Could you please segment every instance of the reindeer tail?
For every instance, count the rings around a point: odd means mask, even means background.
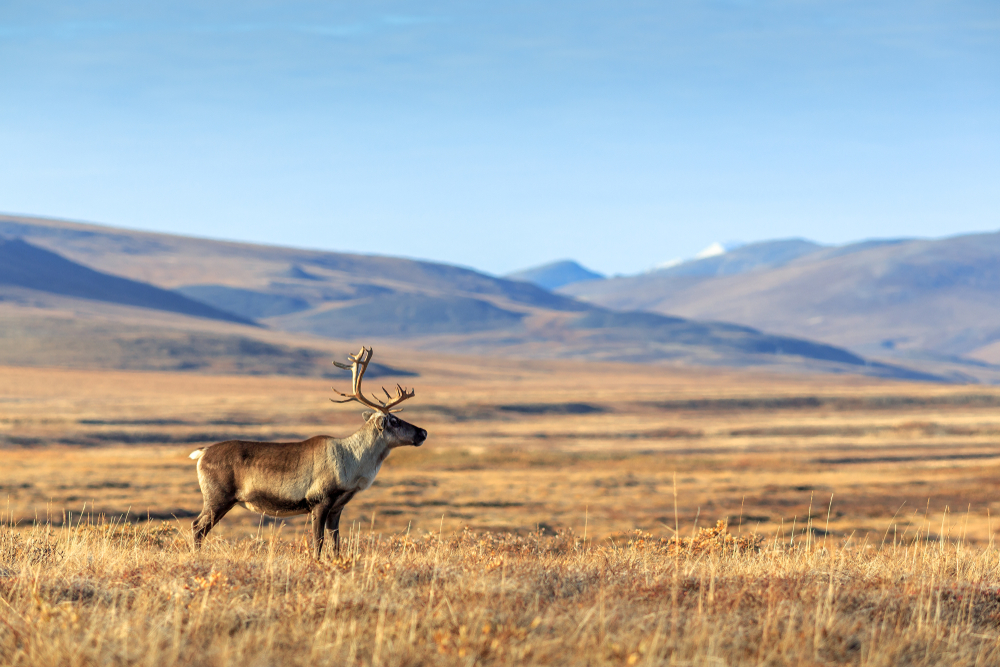
[[[191,453],[189,456],[190,459],[197,460],[201,458],[204,454],[205,450],[204,448],[199,448]]]

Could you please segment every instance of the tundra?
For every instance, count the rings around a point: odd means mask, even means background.
[[[326,530],[332,531],[335,549],[339,555],[339,521],[345,505],[359,492],[369,487],[392,449],[402,446],[419,446],[427,439],[427,432],[394,416],[395,407],[416,394],[397,385],[394,398],[383,388],[387,401],[374,397],[372,401],[362,393],[361,384],[374,350],[363,346],[358,355],[348,355],[351,365],[334,362],[337,367],[352,370],[352,394],[345,394],[334,389],[344,400],[330,399],[337,403],[358,402],[373,409],[364,413],[365,425],[351,436],[342,439],[321,435],[299,442],[283,443],[230,440],[195,450],[189,457],[197,461],[198,480],[203,496],[203,509],[191,526],[196,550],[209,531],[237,504],[257,513],[275,517],[310,514],[313,534],[313,552],[316,559],[320,559]]]

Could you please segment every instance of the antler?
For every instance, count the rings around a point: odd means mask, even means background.
[[[383,387],[382,389],[389,400],[385,402],[375,396],[372,401],[365,397],[361,389],[361,384],[369,363],[373,354],[373,349],[364,347],[355,355],[347,355],[352,363],[348,365],[336,361],[332,362],[339,368],[352,370],[352,394],[347,394],[340,392],[334,388],[334,392],[346,398],[342,400],[329,399],[336,403],[344,403],[355,401],[386,414],[399,411],[390,409],[407,399],[413,397],[416,393],[412,389],[408,391],[397,384],[395,398]]]

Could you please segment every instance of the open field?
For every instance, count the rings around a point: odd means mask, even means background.
[[[377,350],[376,361],[421,373],[400,381],[418,390],[403,416],[431,432],[424,447],[394,452],[372,487],[348,505],[342,525],[352,541],[344,560],[313,563],[306,557],[304,519],[270,522],[237,507],[213,532],[202,555],[187,553],[187,526],[202,504],[189,451],[205,443],[233,437],[290,440],[322,433],[345,436],[361,424],[357,408],[329,404],[329,379],[0,368],[0,487],[14,531],[0,531],[0,657],[15,664],[63,664],[75,645],[78,664],[453,664],[530,662],[730,664],[996,664],[1000,657],[1000,553],[992,546],[1000,504],[1000,389],[905,383],[840,376],[808,377],[615,365],[420,356],[400,350]],[[760,550],[670,548],[675,529],[686,538],[722,519],[737,537],[763,536]],[[105,516],[117,529],[95,529]]]
[[[667,535],[677,523],[706,525],[722,518],[764,533],[801,524],[810,512],[825,519],[833,495],[829,530],[839,536],[898,530],[926,521],[939,525],[946,508],[972,542],[989,540],[987,512],[1000,513],[1000,390],[988,387],[911,384],[844,377],[801,377],[612,365],[419,357],[391,351],[375,356],[387,365],[418,370],[421,376],[399,380],[418,389],[403,416],[431,433],[424,447],[394,452],[373,487],[351,503],[343,519],[374,526],[382,531],[458,529],[518,531],[571,528],[598,538],[637,528]],[[361,424],[358,408],[329,403],[331,381],[318,378],[220,376],[174,373],[70,371],[5,367],[0,370],[0,444],[4,445],[0,487],[17,522],[42,518],[60,522],[63,510],[142,516],[185,519],[200,510],[200,496],[189,452],[202,444],[230,438],[292,440],[318,434],[347,435]],[[237,508],[219,528],[241,534],[258,525],[257,516]],[[302,519],[288,522],[296,531]]]

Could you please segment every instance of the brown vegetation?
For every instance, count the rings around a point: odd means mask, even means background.
[[[0,531],[0,662],[9,664],[565,664],[996,664],[1000,658],[1000,559],[992,541],[1000,501],[999,390],[826,377],[818,378],[566,363],[412,358],[401,351],[382,350],[386,364],[420,371],[406,415],[431,433],[425,447],[392,455],[372,488],[357,497],[344,514],[344,559],[310,560],[304,520],[268,521],[235,509],[198,555],[190,552],[188,526],[200,503],[190,450],[222,438],[297,439],[320,433],[344,436],[361,423],[357,411],[328,403],[330,382],[312,378],[218,376],[0,368],[0,491],[7,499],[7,526]]]
[[[208,665],[727,664],[989,665],[1000,661],[1000,603],[996,551],[943,540],[928,542],[915,533],[879,548],[838,540],[813,540],[806,531],[796,540],[733,539],[722,524],[681,542],[637,534],[618,543],[578,539],[569,532],[555,536],[473,533],[379,536],[364,530],[349,535],[342,559],[313,561],[303,540],[282,540],[276,528],[256,538],[216,541],[204,552],[192,555],[186,538],[170,524],[110,524],[85,522],[54,529],[41,525],[26,533],[0,528],[0,660],[9,665],[104,664]]]

